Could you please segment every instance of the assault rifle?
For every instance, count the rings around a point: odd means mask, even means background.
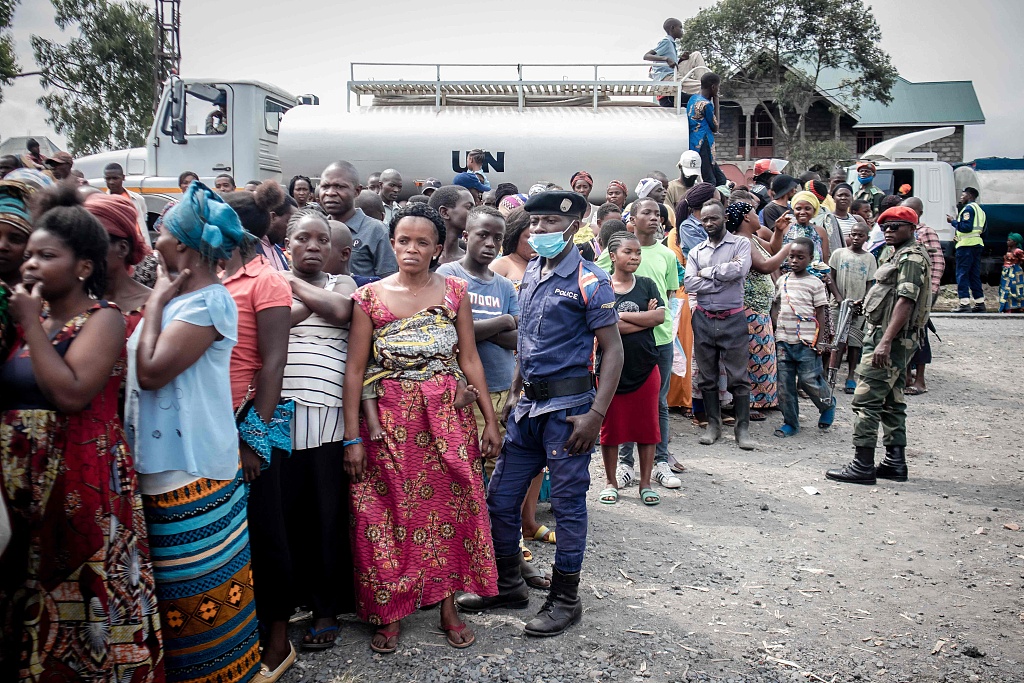
[[[848,340],[851,324],[855,316],[859,314],[861,302],[845,298],[840,305],[835,334],[830,347],[830,356],[827,379],[830,388],[829,403],[833,400],[838,371],[841,366],[847,350]]]

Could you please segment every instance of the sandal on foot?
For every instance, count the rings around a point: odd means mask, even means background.
[[[793,436],[799,432],[799,428],[784,423],[784,424],[775,430],[774,433],[775,436],[781,438],[785,438]]]
[[[919,388],[914,386],[910,386],[905,388],[903,394],[908,395],[914,396],[926,393],[929,391],[925,388]]]
[[[541,525],[534,534],[533,540],[551,544],[555,544],[556,540],[555,531],[544,525]]]
[[[476,639],[474,634],[470,633],[468,641],[458,643],[454,641],[451,636],[453,632],[462,635],[463,631],[467,628],[467,624],[464,623],[459,625],[447,626],[440,624],[439,629],[445,634],[448,644],[455,649],[464,649],[469,647],[474,644]]]
[[[847,380],[844,389],[844,393],[851,395],[854,394],[856,387],[856,380]]]
[[[386,627],[376,630],[374,636],[380,635],[385,637],[385,644],[381,647],[375,646],[371,639],[370,648],[375,652],[383,654],[392,654],[397,650],[398,640],[400,633],[400,629],[393,630],[389,630]],[[392,645],[392,640],[394,641]]]
[[[546,573],[527,563],[520,563],[520,569],[522,577],[529,587],[538,590],[549,590],[551,583],[551,575]]]
[[[819,414],[818,428],[822,430],[828,429],[833,424],[835,416],[835,410],[836,402],[834,397],[831,406]]]
[[[319,629],[309,626],[301,644],[301,649],[305,651],[316,651],[330,649],[335,645],[337,632],[339,628],[336,624]],[[330,640],[317,642],[312,640],[327,634],[333,634]]]
[[[617,488],[607,487],[600,492],[599,501],[604,504],[613,505],[618,501],[619,493]]]
[[[521,538],[519,543],[521,551],[526,562],[532,562],[534,557],[532,553],[526,546],[524,538]]]
[[[640,490],[640,498],[644,505],[649,506],[655,506],[661,502],[660,496],[657,492],[650,488],[645,488]]]
[[[294,646],[289,642],[290,652],[275,670],[271,670],[266,665],[261,663],[255,679],[261,683],[274,683],[279,680],[294,663],[297,655]]]
[[[751,410],[749,417],[750,421],[756,422],[763,421],[767,419],[767,415],[765,413],[755,410]]]

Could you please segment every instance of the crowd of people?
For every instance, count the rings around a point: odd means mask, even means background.
[[[633,185],[614,179],[602,194],[585,169],[558,183],[490,186],[479,149],[450,184],[426,178],[408,200],[400,170],[388,169],[363,180],[352,163],[336,161],[318,176],[249,182],[241,189],[224,173],[208,188],[193,171],[180,175],[181,196],[164,210],[150,232],[117,163],[105,168],[106,192],[74,181],[71,159],[11,169],[0,183],[0,456],[2,460],[0,614],[4,629],[0,675],[5,680],[277,680],[297,659],[287,630],[299,610],[309,612],[301,650],[330,649],[339,638],[338,614],[353,613],[375,628],[369,646],[382,654],[397,650],[404,617],[433,606],[450,647],[467,648],[477,639],[461,614],[528,607],[531,587],[548,596],[524,632],[537,637],[558,635],[583,618],[579,586],[586,542],[591,453],[599,443],[606,482],[594,500],[612,506],[636,482],[642,505],[657,506],[665,489],[681,488],[687,444],[672,445],[669,411],[680,410],[703,428],[699,444],[715,444],[730,424],[739,449],[755,449],[749,423],[781,412],[774,438],[789,438],[801,430],[801,392],[811,400],[818,429],[831,427],[837,402],[823,360],[849,365],[840,391],[853,395],[855,460],[826,476],[852,484],[907,479],[904,393],[921,393],[930,356],[925,327],[944,264],[934,231],[920,223],[920,200],[886,196],[812,173],[794,179],[780,160],[760,160],[749,187],[726,183],[712,161],[717,79],[705,76],[689,103],[700,123],[679,161],[677,180],[655,171]],[[556,544],[551,573],[534,567],[527,541]],[[1004,277],[1020,277],[1022,239],[1015,234]],[[537,523],[539,500],[549,500],[557,529]],[[879,424],[886,455],[874,464]]]

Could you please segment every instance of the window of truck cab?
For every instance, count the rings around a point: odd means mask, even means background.
[[[280,122],[284,115],[293,105],[278,99],[267,96],[265,99],[265,129],[269,134],[277,135],[280,129]]]
[[[185,93],[185,134],[190,137],[212,135],[222,135],[226,134],[230,124],[230,113],[227,109],[227,93],[225,89],[203,84],[204,95],[200,96],[186,88]],[[166,135],[171,135],[171,108],[169,100],[164,112],[161,130]],[[220,93],[215,97],[210,97],[211,92]]]

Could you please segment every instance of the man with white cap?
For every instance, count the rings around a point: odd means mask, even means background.
[[[693,150],[686,150],[681,155],[677,166],[680,171],[680,177],[669,182],[666,194],[668,206],[675,207],[682,200],[687,191],[699,181],[701,176],[701,159],[699,153]]]

